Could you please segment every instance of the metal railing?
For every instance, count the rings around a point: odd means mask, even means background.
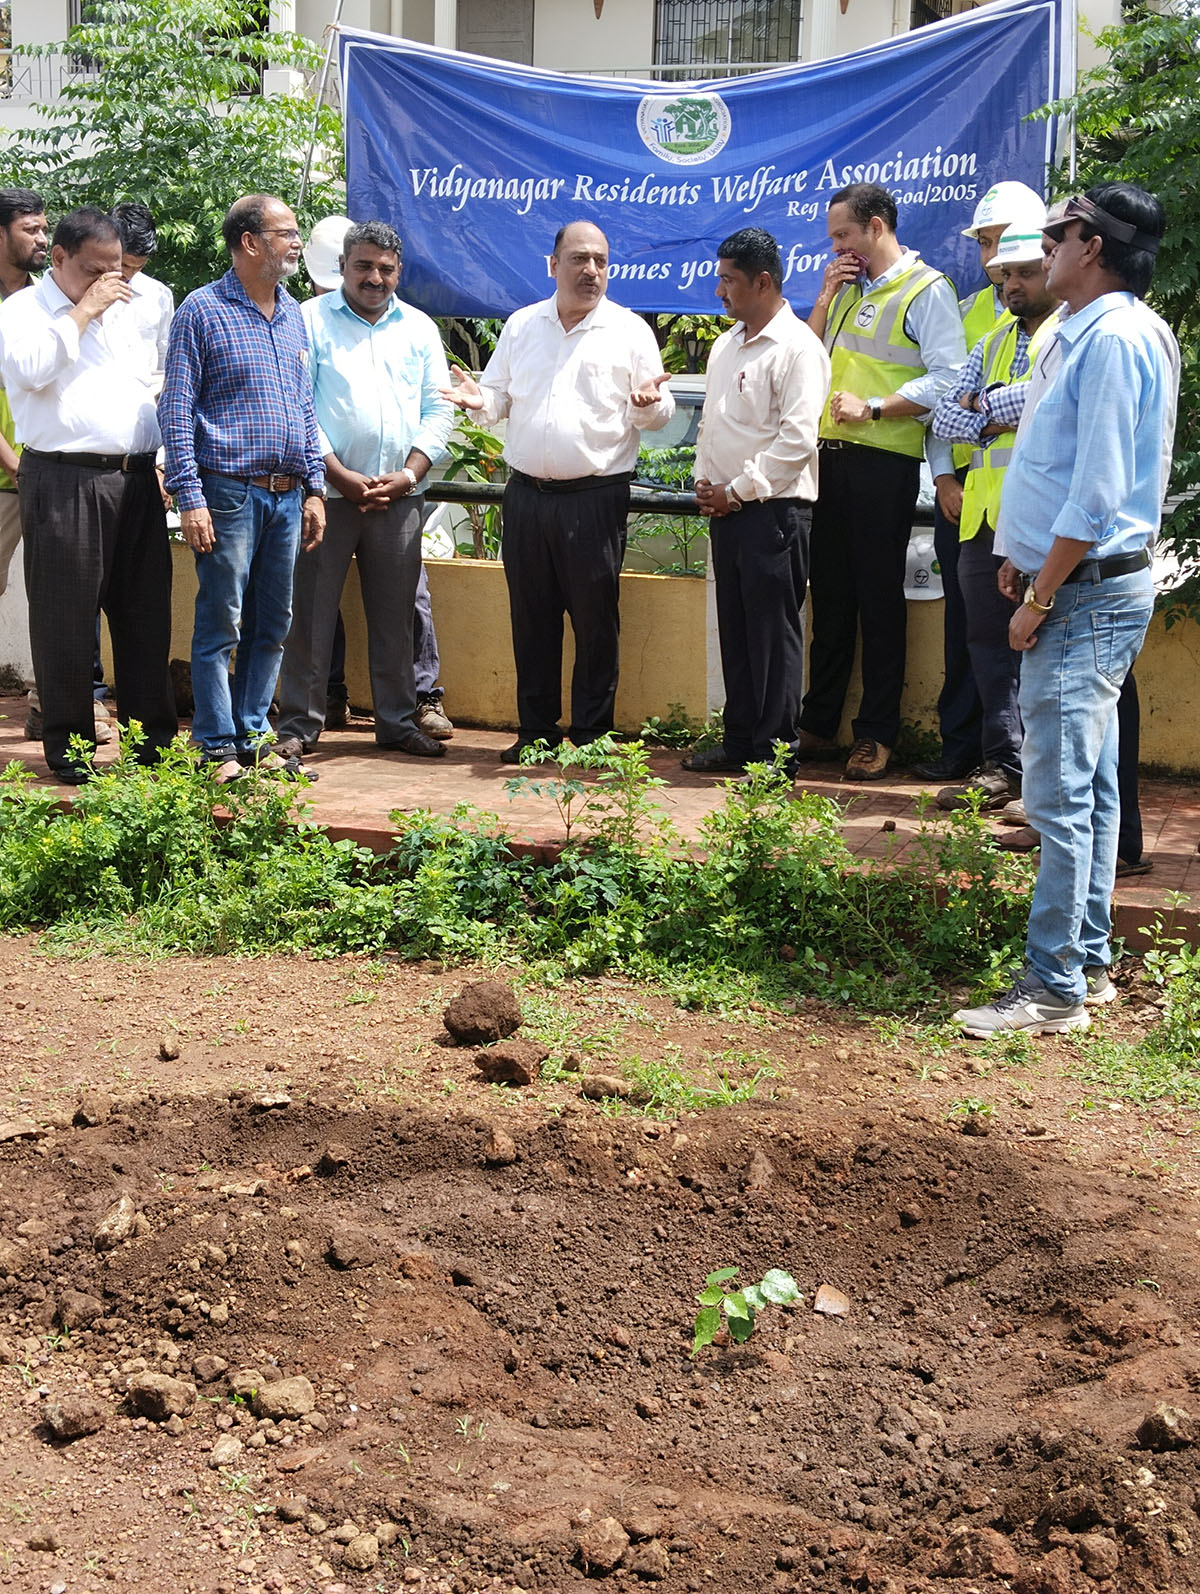
[[[78,58],[64,55],[39,56],[35,57],[13,56],[12,51],[0,51],[0,100],[23,104],[47,103],[59,98],[65,85],[69,82],[97,75],[96,69],[84,66]]]
[[[755,62],[721,62],[598,68],[594,67],[583,67],[571,70],[578,75],[597,76],[671,82],[703,81],[716,78],[748,75],[795,63],[786,61],[759,61]]]

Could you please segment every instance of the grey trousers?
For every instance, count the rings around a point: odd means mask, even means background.
[[[325,536],[318,549],[297,559],[293,593],[293,617],[277,686],[279,738],[315,742],[324,726],[327,686],[338,608],[352,557],[357,558],[368,637],[368,655],[377,742],[395,741],[415,728],[416,694],[413,657],[413,631],[416,594],[421,571],[421,497],[407,497],[382,510],[364,513],[344,499],[329,499]]]

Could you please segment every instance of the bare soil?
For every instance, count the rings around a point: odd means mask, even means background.
[[[1071,1045],[1049,1040],[1005,1057],[966,1045],[924,1055],[903,1034],[810,1007],[734,1020],[683,1012],[647,989],[609,978],[519,994],[563,1055],[612,1074],[630,1057],[670,1062],[703,1080],[775,1069],[752,1102],[663,1121],[585,1101],[573,1075],[518,1090],[489,1085],[441,1027],[442,1008],[477,974],[361,959],[143,962],[49,956],[29,938],[0,942],[0,1587],[63,1594],[126,1587],[153,1594],[298,1594],[319,1590],[622,1589],[1046,1594],[1200,1588],[1197,1456],[1189,1410],[1200,1402],[1197,1166],[1191,1113],[1107,1103],[1077,1080]],[[695,1295],[708,1271],[736,1263],[747,1281],[778,1265],[795,1275],[804,1303],[763,1313],[752,1341],[688,1356]],[[170,1420],[136,1414],[135,1392],[146,1372],[169,1375]],[[132,1235],[104,1250],[93,1237],[123,1196]],[[296,1375],[312,1383],[312,1410],[288,1417],[283,1386]],[[73,1405],[101,1427],[73,1441],[52,1436]],[[1162,1402],[1183,1411],[1157,1439],[1140,1424]],[[847,1298],[848,1316],[813,1310],[822,1284]],[[1133,995],[1116,1023],[1131,1028],[1151,1016]]]

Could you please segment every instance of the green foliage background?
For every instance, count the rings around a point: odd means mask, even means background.
[[[141,200],[158,220],[159,248],[153,269],[180,297],[227,270],[228,260],[220,235],[220,221],[233,200],[246,193],[268,191],[295,206],[313,125],[312,93],[323,57],[321,47],[293,33],[262,33],[264,8],[254,0],[94,0],[85,25],[72,29],[65,43],[23,47],[14,53],[14,72],[20,72],[22,59],[66,55],[94,64],[95,70],[68,79],[58,100],[44,107],[45,126],[19,131],[0,148],[0,184],[32,187],[45,197],[51,220],[84,203],[107,209],[121,200]],[[326,106],[318,119],[318,146],[327,165],[310,187],[300,224],[305,228],[322,215],[343,209],[341,117]],[[292,95],[258,93],[261,71],[269,65],[301,73],[306,91]]]
[[[1163,536],[1185,563],[1198,569],[1170,598],[1174,611],[1200,613],[1200,113],[1200,8],[1189,2],[1166,14],[1140,9],[1125,24],[1102,31],[1097,41],[1109,54],[1108,62],[1083,76],[1077,96],[1050,107],[1058,115],[1073,109],[1077,123],[1078,169],[1075,192],[1099,182],[1122,180],[1136,183],[1157,194],[1166,210],[1166,232],[1148,299],[1177,334],[1182,352],[1182,378],[1171,493],[1183,499],[1164,522]],[[1060,176],[1059,191],[1066,189],[1065,176]]]

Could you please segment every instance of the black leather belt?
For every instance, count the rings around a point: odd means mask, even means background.
[[[570,479],[541,479],[533,477],[511,466],[510,477],[535,490],[546,494],[571,493],[628,484],[632,479],[632,471],[603,476],[592,476]]]
[[[23,451],[25,455],[41,460],[112,472],[144,472],[154,470],[156,456],[154,452],[134,454],[98,454],[62,451],[44,451],[27,446]]]
[[[1085,559],[1063,578],[1061,584],[1065,585],[1082,581],[1097,582],[1105,579],[1127,574],[1149,567],[1152,562],[1150,551],[1143,549],[1134,553],[1098,560]],[[1029,575],[1022,575],[1022,580],[1027,583],[1035,578]]]

